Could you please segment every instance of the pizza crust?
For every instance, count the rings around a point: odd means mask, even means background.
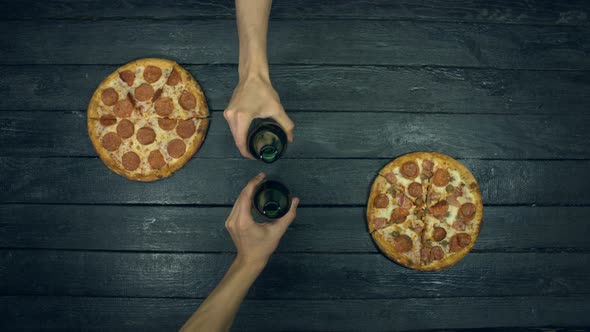
[[[414,161],[417,159],[427,159],[430,157],[429,153],[423,152],[416,152],[403,155],[393,160],[383,167],[378,173],[384,176],[389,173],[394,171],[395,168],[400,167],[406,162],[410,161]]]
[[[374,181],[371,189],[367,205],[367,220],[369,233],[372,233],[377,230],[374,228],[373,221],[376,216],[378,209],[374,205],[374,201],[377,196],[381,193],[387,190],[390,185],[383,177],[377,176]]]
[[[389,258],[399,264],[407,267],[413,269],[419,269],[419,264],[415,264],[412,260],[403,253],[397,252],[394,248],[392,242],[388,241],[386,237],[380,232],[373,232],[372,237],[374,241],[382,252]]]

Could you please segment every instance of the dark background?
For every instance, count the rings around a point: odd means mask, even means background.
[[[568,327],[590,326],[590,174],[590,1],[478,1],[440,0],[274,1],[269,31],[269,57],[272,80],[296,126],[295,140],[284,159],[270,166],[240,158],[222,114],[237,80],[237,40],[233,1],[14,1],[0,0],[0,330],[176,330],[219,281],[234,257],[234,247],[223,225],[232,203],[247,180],[262,170],[281,178],[302,201],[299,215],[240,309],[234,327],[236,331],[295,330],[299,331],[338,330],[357,331],[555,326]],[[211,128],[202,150],[173,177],[150,184],[131,182],[113,173],[97,158],[86,133],[86,106],[95,88],[106,75],[132,59],[151,56],[170,58],[185,66],[204,87],[212,113]],[[401,268],[379,253],[366,231],[364,206],[370,184],[378,169],[400,154],[427,150],[443,152],[461,160],[472,170],[481,185],[485,206],[483,230],[471,254],[454,267],[434,274]]]

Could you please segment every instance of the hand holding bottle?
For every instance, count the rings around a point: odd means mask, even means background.
[[[251,180],[242,191],[237,199],[229,216],[225,223],[225,227],[229,232],[237,249],[238,255],[238,259],[255,265],[260,264],[264,265],[275,250],[280,240],[295,217],[299,199],[295,198],[292,199],[291,206],[288,213],[280,218],[268,223],[259,223],[255,222],[252,216],[252,199],[256,189],[265,179],[264,173],[260,173]]]
[[[293,142],[293,134],[294,124],[288,116],[282,106],[278,95],[272,86],[269,79],[255,76],[247,78],[241,79],[234,91],[232,98],[224,112],[224,116],[228,123],[232,133],[236,145],[244,157],[251,159],[255,159],[249,151],[247,142],[249,127],[253,119],[260,118],[272,118],[280,125],[286,134],[289,142]]]

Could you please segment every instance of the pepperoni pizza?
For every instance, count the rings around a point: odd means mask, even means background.
[[[380,249],[390,258],[400,264],[413,269],[424,271],[435,271],[449,267],[461,260],[472,248],[478,236],[482,221],[483,207],[479,186],[471,172],[463,165],[456,160],[444,154],[427,152],[417,152],[402,156],[392,161],[381,170],[372,185],[367,208],[367,218],[369,231]]]
[[[130,62],[109,75],[99,86],[92,97],[88,109],[88,131],[93,145],[102,161],[112,170],[118,174],[132,180],[143,181],[152,181],[169,176],[184,165],[200,147],[206,135],[209,122],[209,113],[204,94],[198,84],[189,73],[175,62],[165,59],[147,58]]]

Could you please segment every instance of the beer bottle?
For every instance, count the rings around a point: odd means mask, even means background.
[[[268,219],[277,219],[285,215],[289,211],[291,203],[291,196],[286,186],[277,181],[272,180],[268,180],[259,185],[253,197],[253,205],[258,212],[264,217]]]
[[[286,134],[278,124],[268,120],[264,120],[253,125],[248,137],[248,144],[250,153],[255,157],[267,163],[271,163],[275,161],[285,152],[287,145],[287,138]]]

